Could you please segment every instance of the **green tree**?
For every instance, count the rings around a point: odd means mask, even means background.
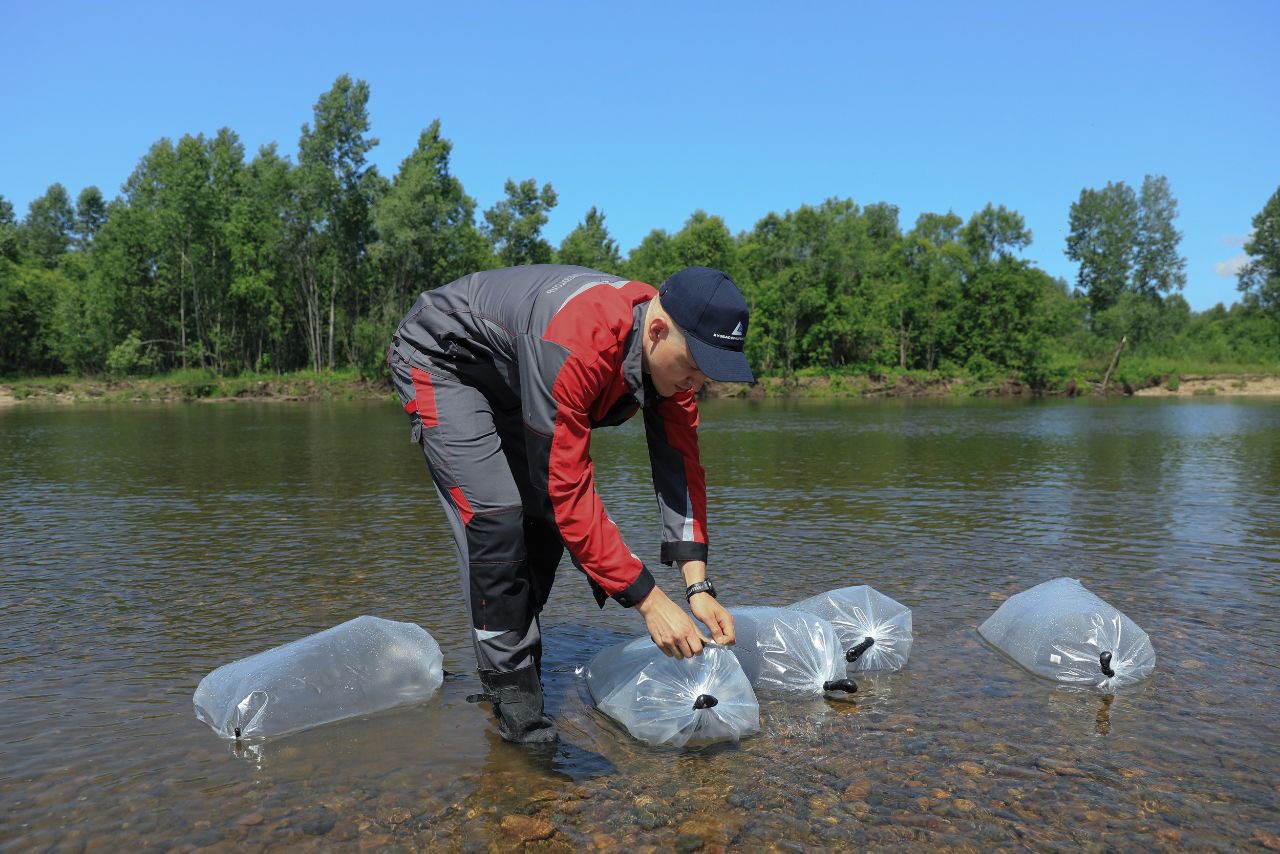
[[[1014,251],[1021,251],[1032,243],[1032,235],[1021,215],[1014,211],[988,203],[983,209],[972,216],[961,231],[961,239],[969,252],[971,261],[975,267],[990,263],[1003,258],[1011,258]]]
[[[1177,206],[1166,177],[1146,175],[1139,194],[1132,289],[1137,293],[1153,299],[1182,289],[1186,281],[1185,267],[1187,262],[1177,251],[1182,235],[1174,226],[1173,221],[1177,216]]]
[[[941,360],[952,355],[956,324],[955,311],[959,303],[961,283],[970,263],[970,249],[960,242],[964,220],[952,212],[945,214],[926,213],[919,216],[915,226],[902,240],[902,265],[906,270],[909,287],[904,295],[898,326],[898,363],[901,368],[914,367],[932,371],[939,366]]]
[[[806,355],[802,342],[807,337],[811,327],[819,318],[827,296],[823,281],[812,277],[813,270],[806,264],[823,235],[804,232],[821,231],[820,214],[805,205],[800,210],[779,215],[771,212],[759,220],[744,243],[742,252],[750,283],[746,295],[753,313],[750,333],[747,340],[747,355],[762,373],[780,372],[789,380],[804,363]],[[796,223],[797,218],[809,218],[803,225]]]
[[[378,241],[370,250],[390,291],[389,297],[403,309],[418,292],[438,287],[482,266],[487,259],[483,239],[474,225],[475,200],[465,193],[462,182],[450,172],[451,141],[442,137],[439,119],[420,134],[416,149],[402,162],[389,190],[379,202],[374,215]]]
[[[861,210],[850,200],[831,199],[816,208],[801,207],[794,217],[800,265],[821,283],[825,305],[800,341],[805,365],[826,368],[854,364],[887,363],[891,357],[884,350],[893,348],[886,318],[887,299],[904,279],[897,247],[900,241],[897,206],[877,202]]]
[[[85,374],[96,373],[103,368],[110,351],[125,337],[129,324],[142,313],[143,306],[127,302],[127,296],[140,290],[121,286],[121,282],[112,275],[112,263],[122,263],[127,251],[118,238],[114,251],[108,251],[104,242],[97,241],[89,253],[74,253],[65,257],[59,271],[69,274],[68,280],[58,292],[53,319],[55,353],[61,364],[78,373]],[[160,367],[169,346],[152,341],[143,344],[139,338],[139,347],[146,347],[145,358],[156,367]],[[103,233],[110,230],[111,208],[124,209],[122,201],[108,205],[108,221],[104,222]],[[114,230],[118,236],[121,230],[119,222]]]
[[[224,353],[229,347],[224,326],[227,291],[230,283],[230,249],[227,229],[237,190],[237,174],[243,167],[243,147],[234,133],[224,128],[211,141],[202,135],[184,135],[172,150],[172,156],[161,157],[157,163],[155,207],[163,284],[171,301],[176,283],[179,328],[178,339],[182,366],[197,365],[222,370]]]
[[[665,229],[652,229],[642,240],[640,244],[629,252],[624,268],[628,277],[633,280],[645,282],[657,287],[673,272],[678,268],[673,256],[671,235]]]
[[[234,132],[224,128],[213,138],[185,135],[175,144],[163,139],[153,145],[125,184],[121,201],[107,206],[105,219],[90,243],[91,272],[83,278],[95,301],[93,308],[108,320],[104,338],[75,347],[74,363],[83,364],[91,352],[103,359],[102,346],[110,350],[137,331],[140,346],[149,349],[146,362],[160,368],[196,365],[222,370],[238,351],[237,328],[228,303],[232,276],[231,215],[239,190],[239,174],[243,169],[243,148]],[[81,310],[88,310],[78,295],[67,299]],[[73,324],[73,312],[61,313]]]
[[[705,266],[721,270],[741,284],[738,254],[738,242],[729,231],[722,218],[697,209],[690,217],[679,232],[671,234],[661,229],[655,229],[648,234],[639,246],[632,250],[625,266],[629,277],[658,287],[675,272],[690,266]]]
[[[583,266],[607,272],[614,272],[621,269],[622,262],[616,241],[610,236],[606,226],[604,213],[593,206],[587,211],[585,218],[564,238],[557,252],[557,263]]]
[[[45,194],[31,202],[22,226],[22,236],[26,255],[39,264],[49,269],[56,267],[59,258],[70,248],[74,226],[74,215],[67,191],[60,183],[53,183],[47,190]]]
[[[1280,187],[1268,200],[1262,209],[1252,220],[1253,232],[1244,245],[1244,250],[1251,260],[1239,273],[1237,289],[1244,294],[1247,305],[1256,307],[1271,316],[1280,333]]]
[[[883,341],[885,330],[876,311],[876,284],[883,276],[884,255],[869,232],[869,222],[857,205],[846,199],[829,199],[818,207],[804,206],[780,216],[772,213],[761,219],[743,240],[741,254],[747,297],[755,312],[748,342],[748,356],[765,373],[780,371],[786,378],[806,366],[831,367],[870,360]]]
[[[261,148],[256,156],[237,176],[238,186],[229,216],[225,236],[230,248],[231,276],[228,292],[228,310],[238,351],[238,360],[244,368],[258,370],[284,366],[285,309],[291,296],[290,268],[285,250],[287,234],[283,214],[290,201],[290,163],[280,157],[274,144]]]
[[[736,280],[740,278],[738,267],[738,244],[721,217],[697,210],[689,218],[682,229],[672,237],[670,249],[670,261],[677,266],[666,275],[691,266],[704,266],[720,270]]]
[[[899,210],[897,206],[886,202],[878,202],[866,206],[861,213],[866,223],[866,233],[875,246],[882,251],[888,250],[901,236],[901,231],[899,225]]]
[[[383,355],[396,324],[418,292],[438,287],[471,271],[489,266],[489,246],[474,224],[475,201],[465,193],[462,183],[450,171],[451,142],[441,136],[439,119],[421,133],[415,150],[402,162],[388,192],[379,200],[374,216],[378,240],[370,249],[378,272],[378,292],[365,314],[357,322],[355,337],[360,342],[358,367],[364,376],[375,376],[385,370]]]
[[[386,190],[386,183],[365,157],[379,140],[367,135],[370,128],[367,107],[369,88],[365,81],[354,81],[345,73],[314,104],[314,124],[304,124],[299,143],[299,158],[295,176],[296,203],[292,213],[291,250],[299,271],[296,281],[302,310],[300,318],[313,370],[333,369],[341,311],[344,329],[351,330],[370,295],[366,272],[367,246],[373,240],[372,217],[377,200]],[[359,359],[356,342],[348,337],[348,356],[353,362]]]
[[[1084,189],[1071,208],[1066,255],[1079,263],[1078,286],[1088,295],[1094,329],[1099,332],[1104,325],[1114,332],[1139,335],[1150,324],[1139,318],[1153,316],[1160,311],[1159,306],[1143,309],[1133,302],[1104,321],[1103,315],[1119,303],[1123,294],[1132,293],[1145,299],[1159,301],[1163,295],[1180,290],[1185,284],[1185,259],[1177,253],[1182,234],[1172,224],[1177,215],[1177,205],[1165,177],[1147,175],[1138,194],[1124,182],[1108,183],[1103,190]],[[1123,330],[1115,324],[1118,317],[1132,317],[1137,324],[1133,330]]]
[[[962,235],[962,228],[965,224],[963,219],[951,210],[945,214],[925,213],[920,215],[911,233],[917,238],[926,242],[934,248],[960,243]]]
[[[12,203],[0,195],[0,259],[8,260],[16,263],[20,255],[20,242],[21,236]]]
[[[958,234],[967,258],[955,311],[956,328],[951,357],[981,377],[1012,370],[1035,382],[1042,382],[1045,363],[1044,337],[1052,319],[1045,308],[1049,295],[1059,287],[1054,280],[1027,261],[1015,258],[1013,252],[1030,246],[1032,236],[1020,214],[1004,207],[990,204],[974,213]]]
[[[1005,256],[981,267],[964,281],[958,317],[960,343],[958,354],[971,371],[981,376],[1000,369],[1012,369],[1035,381],[1043,369],[1046,313],[1042,310],[1044,298],[1055,286],[1053,279],[1026,261]]]
[[[188,264],[192,259],[187,235],[191,229],[178,201],[195,194],[204,179],[179,182],[175,145],[167,138],[153,144],[124,183],[121,200],[108,205],[107,217],[95,237],[89,255],[92,261],[95,286],[87,293],[68,293],[59,311],[59,332],[67,338],[63,357],[77,370],[90,371],[103,367],[109,350],[119,344],[132,331],[139,331],[141,339],[164,354],[156,363],[164,369],[183,362],[188,354],[187,339],[190,304]],[[76,323],[93,313],[102,321],[95,335],[89,335]]]
[[[208,159],[209,211],[207,258],[208,266],[206,296],[208,303],[208,319],[203,338],[203,347],[209,352],[214,368],[220,373],[228,370],[228,365],[245,366],[243,338],[247,324],[251,323],[232,301],[237,271],[235,261],[238,237],[234,221],[236,209],[247,185],[244,147],[236,133],[224,127],[207,144]]]
[[[541,230],[548,220],[548,212],[556,206],[559,198],[549,182],[539,190],[535,179],[527,179],[518,183],[508,178],[504,187],[506,197],[484,212],[485,231],[499,263],[504,266],[550,263],[554,254],[551,245],[541,237]]]
[[[49,372],[58,366],[56,342],[53,332],[58,290],[63,286],[63,277],[58,271],[33,264],[20,265],[0,257],[0,375],[32,371]]]
[[[1135,248],[1137,244],[1139,227],[1139,201],[1133,190],[1123,182],[1115,183],[1109,182],[1103,190],[1083,189],[1078,200],[1071,205],[1066,255],[1080,265],[1077,279],[1078,287],[1088,295],[1091,310],[1095,315],[1114,305],[1128,287],[1135,264]]]
[[[173,364],[169,356],[178,353],[177,337],[160,262],[159,239],[151,185],[151,160],[162,152],[171,152],[167,141],[155,144],[126,183],[123,197],[108,205],[106,218],[86,256],[88,270],[76,287],[63,290],[57,308],[56,323],[60,357],[67,366],[80,373],[91,373],[103,368],[108,352],[136,328],[147,334],[148,346],[165,354],[161,366]]]
[[[84,249],[89,246],[105,220],[107,208],[106,202],[100,190],[92,185],[83,189],[77,198],[75,217],[75,241],[77,248]]]

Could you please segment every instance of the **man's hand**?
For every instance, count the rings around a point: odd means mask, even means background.
[[[680,608],[658,587],[654,588],[636,607],[644,619],[651,638],[664,654],[680,659],[688,658],[701,653],[704,645],[711,642],[698,631],[692,619]]]
[[[696,617],[705,624],[717,643],[728,645],[733,644],[736,640],[733,618],[724,607],[720,605],[714,597],[706,593],[697,593],[689,601],[691,609]],[[687,586],[706,580],[706,562],[698,560],[680,561],[680,568]]]
[[[706,625],[716,643],[727,645],[733,644],[736,639],[733,617],[715,598],[708,593],[697,593],[689,601],[691,609],[696,617]]]

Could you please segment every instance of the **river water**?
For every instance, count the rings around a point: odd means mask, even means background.
[[[565,561],[544,617],[548,702],[565,744],[551,756],[502,745],[484,709],[463,699],[478,688],[444,519],[397,405],[387,402],[43,408],[17,405],[0,413],[0,849],[376,848],[481,850],[527,842],[530,849],[904,846],[1148,847],[1166,844],[1214,848],[1280,845],[1280,714],[1276,710],[1280,616],[1280,400],[706,403],[701,443],[710,484],[711,572],[725,604],[784,604],[835,587],[866,582],[913,608],[916,638],[906,670],[862,681],[854,702],[762,702],[762,733],[737,744],[687,752],[643,747],[593,709],[577,671],[603,645],[644,632],[640,617],[613,604],[598,611],[581,576]],[[194,718],[191,694],[211,668],[363,614],[416,622],[434,634],[454,675],[430,702],[236,749]],[[1152,679],[1109,700],[1036,679],[983,643],[975,629],[1010,593],[1061,575],[1077,577],[1148,631],[1159,658]],[[597,432],[593,442],[600,492],[635,552],[656,559],[658,523],[640,424]],[[652,562],[665,588],[678,596],[679,574]]]

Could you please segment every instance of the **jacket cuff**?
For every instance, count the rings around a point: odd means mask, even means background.
[[[628,608],[634,607],[648,595],[656,585],[654,578],[647,568],[642,566],[640,573],[628,587],[614,594],[613,598],[622,606]]]
[[[708,544],[690,541],[671,541],[661,543],[660,559],[663,564],[670,566],[673,562],[695,560],[706,562],[708,554]]]

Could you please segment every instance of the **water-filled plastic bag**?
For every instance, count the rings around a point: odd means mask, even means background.
[[[648,636],[610,646],[596,655],[586,669],[586,682],[597,708],[622,725],[634,737],[649,744],[679,747],[735,740],[759,731],[759,705],[748,680],[733,653],[723,646],[709,645],[698,655],[681,660],[666,656]]]
[[[857,689],[853,682],[844,678],[846,669],[844,652],[832,623],[811,613],[779,607],[744,607],[730,609],[735,624],[736,642],[732,649],[753,688],[761,695],[821,694],[826,691],[851,693]]]
[[[442,653],[430,634],[415,624],[361,616],[326,630],[214,669],[200,683],[194,695],[195,714],[225,739],[279,736],[351,717],[427,700],[440,688],[443,680]]]
[[[1155,667],[1155,654],[1147,634],[1125,615],[1088,590],[1076,579],[1063,577],[1042,583],[1010,597],[978,629],[984,638],[1034,674],[1064,683],[1093,688],[1107,693],[1145,678]]]
[[[911,609],[865,584],[833,590],[793,604],[790,608],[815,614],[831,622],[844,648],[848,671],[897,671],[907,663],[913,641]]]

